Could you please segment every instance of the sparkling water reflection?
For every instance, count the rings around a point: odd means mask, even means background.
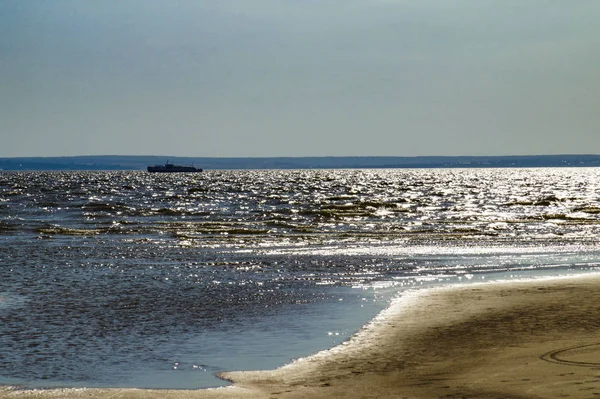
[[[194,388],[224,384],[212,374],[227,369],[271,368],[343,341],[369,320],[402,290],[436,284],[594,271],[599,265],[600,169],[543,169],[227,171],[194,174],[161,175],[138,172],[42,172],[0,173],[0,383],[18,383],[30,386],[114,386]]]

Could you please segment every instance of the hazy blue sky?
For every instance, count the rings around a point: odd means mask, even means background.
[[[578,153],[600,153],[600,1],[596,0],[207,0],[0,0],[0,156],[47,156],[101,154],[143,154],[201,156],[492,155]]]

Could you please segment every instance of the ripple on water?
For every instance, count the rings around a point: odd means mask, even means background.
[[[11,309],[23,307],[27,303],[27,298],[23,296],[4,293],[0,293],[0,310],[7,309]]]

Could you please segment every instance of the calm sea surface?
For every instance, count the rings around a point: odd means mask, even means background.
[[[405,290],[431,285],[592,272],[600,267],[600,168],[549,168],[545,169],[499,169],[212,171],[199,174],[150,174],[142,172],[0,172],[0,383],[39,387],[53,386],[195,388],[223,385],[213,374],[217,371],[272,368],[332,346],[348,338]]]

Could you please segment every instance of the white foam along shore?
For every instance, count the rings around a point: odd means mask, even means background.
[[[336,347],[299,360],[275,370],[221,373],[223,377],[234,382],[232,387],[191,391],[173,390],[111,389],[22,390],[7,388],[0,390],[0,397],[129,398],[189,398],[270,397],[275,394],[279,397],[437,397],[447,395],[461,395],[465,397],[556,397],[572,393],[575,397],[579,388],[600,393],[600,384],[593,367],[576,367],[571,364],[567,352],[563,362],[548,361],[547,353],[577,346],[588,350],[577,352],[576,362],[594,364],[596,344],[600,347],[600,287],[600,274],[590,274],[559,278],[472,284],[406,292],[348,341]]]

